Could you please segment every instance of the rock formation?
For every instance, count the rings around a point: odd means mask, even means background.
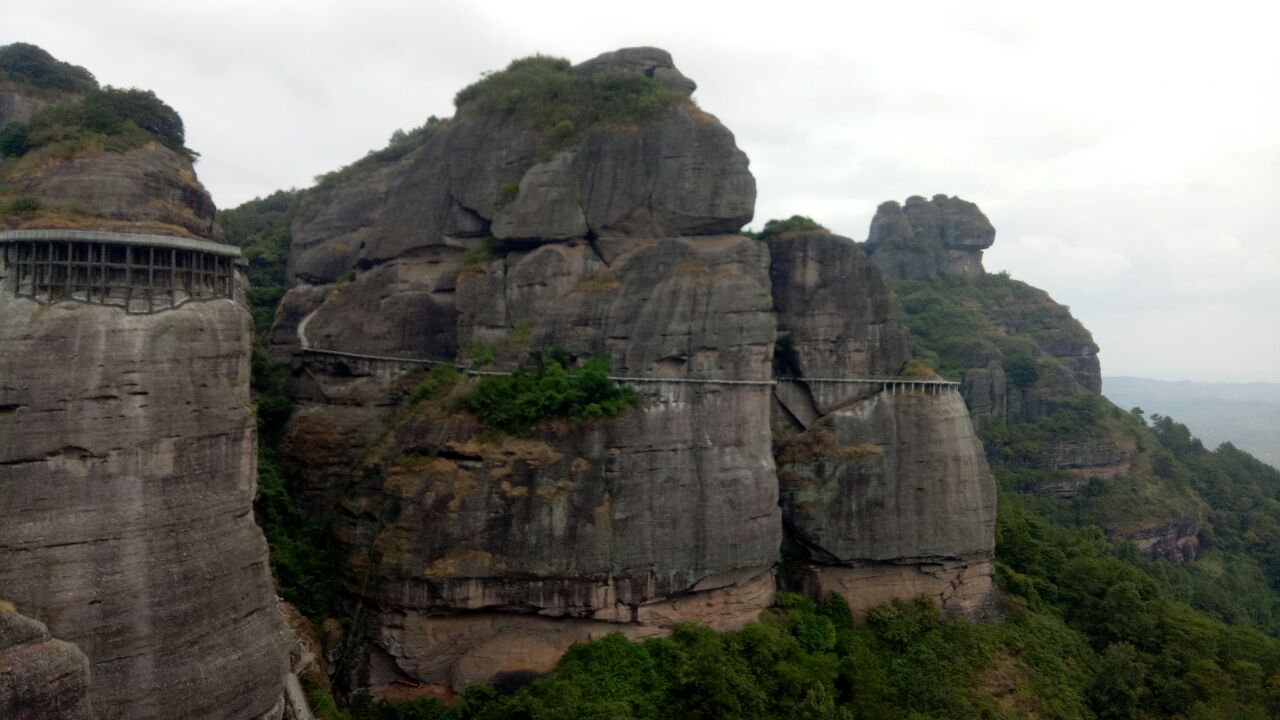
[[[335,531],[347,554],[347,590],[367,605],[355,682],[381,688],[396,680],[463,686],[511,670],[547,670],[570,643],[618,629],[638,638],[689,619],[724,628],[743,624],[771,602],[780,526],[767,420],[774,335],[766,248],[735,233],[751,217],[755,184],[729,130],[682,98],[655,120],[636,127],[590,129],[575,143],[542,159],[538,135],[515,120],[473,115],[465,104],[450,124],[410,157],[313,197],[295,221],[291,273],[302,282],[286,298],[274,337],[289,343],[300,325],[311,346],[452,359],[489,346],[508,367],[529,348],[564,347],[573,357],[608,356],[618,374],[647,377],[756,380],[761,385],[641,385],[644,408],[587,426],[547,428],[529,439],[493,439],[468,416],[426,405],[398,423],[372,455],[362,451],[398,402],[395,383],[329,364],[306,363],[294,385],[299,404],[285,442],[286,457],[304,470],[305,497],[320,509],[342,497]],[[661,50],[635,49],[603,56],[569,71],[584,77],[639,72],[687,93],[692,90]],[[365,465],[355,485],[343,484],[357,459]],[[518,188],[510,199],[498,198],[502,187]],[[332,283],[355,268],[350,282]]]
[[[918,196],[911,196],[901,206],[895,201],[882,202],[874,216],[866,244],[867,251],[876,265],[889,277],[900,279],[923,279],[933,275],[948,274],[975,277],[983,273],[982,252],[994,242],[995,230],[987,218],[975,204],[956,197],[936,194],[930,201]]]
[[[264,540],[250,513],[256,480],[256,430],[249,390],[250,321],[240,284],[234,297],[191,301],[153,314],[103,303],[101,289],[68,297],[62,287],[22,297],[15,268],[17,252],[10,236],[0,268],[0,513],[0,589],[27,613],[46,622],[55,635],[78,646],[90,659],[92,703],[100,718],[256,718],[274,709],[280,695],[284,668],[282,622],[276,611]],[[161,232],[170,237],[209,236],[213,207],[186,157],[155,143],[121,153],[97,150],[90,143],[82,155],[17,159],[12,175],[0,179],[0,195],[41,198],[41,212],[12,218],[9,227]]]
[[[806,381],[770,392],[774,372],[809,378],[896,375],[908,358],[908,334],[892,317],[890,296],[874,266],[851,240],[823,235],[780,238],[771,246],[736,233],[752,217],[755,183],[730,132],[686,98],[694,87],[659,49],[639,48],[610,53],[562,71],[576,78],[647,77],[676,98],[659,115],[635,122],[593,125],[558,146],[517,112],[484,112],[466,90],[456,116],[400,161],[360,168],[310,194],[293,222],[292,280],[271,336],[275,353],[298,351],[292,387],[296,405],[281,452],[301,499],[317,514],[335,514],[334,530],[343,554],[344,605],[354,618],[338,673],[346,683],[385,693],[422,683],[424,693],[551,667],[568,644],[612,631],[645,638],[689,619],[720,628],[738,627],[770,603],[782,524],[773,454],[773,406],[794,434],[834,422],[843,443],[883,447],[883,462],[856,477],[835,465],[807,471],[836,514],[803,514],[814,499],[784,492],[786,518],[813,553],[813,589],[841,591],[862,608],[891,596],[934,595],[954,613],[981,615],[989,599],[994,494],[959,395],[886,396],[879,386],[828,386]],[[445,398],[414,403],[406,396],[418,376],[392,363],[314,351],[513,365],[529,350],[557,346],[574,358],[608,357],[617,376],[640,377],[641,408],[591,423],[545,422],[529,438],[494,436]],[[874,538],[846,525],[870,520],[899,528],[893,538]],[[888,515],[863,502],[901,498]]]
[[[996,491],[960,394],[939,388],[885,391],[880,385],[821,382],[825,378],[883,378],[896,376],[909,356],[907,332],[897,323],[888,290],[876,269],[852,240],[825,234],[800,234],[771,241],[773,290],[781,340],[778,358],[781,372],[803,382],[778,384],[775,411],[775,446],[784,524],[808,565],[801,580],[819,597],[833,591],[844,596],[857,616],[894,597],[933,596],[951,614],[979,617],[989,612],[994,597],[991,582]]]
[[[0,601],[0,716],[10,720],[95,720],[88,698],[89,688],[89,662],[83,653],[74,645],[52,637],[45,625],[15,612],[6,602]]]

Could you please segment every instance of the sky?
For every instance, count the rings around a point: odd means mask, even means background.
[[[420,125],[428,115],[449,116],[455,91],[515,58],[541,52],[580,61],[623,46],[652,45],[670,50],[680,71],[700,83],[694,99],[732,129],[759,183],[755,228],[766,219],[804,213],[845,236],[862,241],[879,202],[945,193],[977,202],[998,230],[985,264],[1046,290],[1089,328],[1100,346],[1104,374],[1210,381],[1280,381],[1280,54],[1275,39],[1280,3],[1260,2],[802,2],[559,2],[260,0],[177,2],[170,0],[4,0],[0,5],[0,42],[31,41],[63,59],[89,68],[103,84],[152,89],[184,116],[189,146],[202,154],[196,170],[222,208],[283,188],[299,187],[385,143],[393,130]]]

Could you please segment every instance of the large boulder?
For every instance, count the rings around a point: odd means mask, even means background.
[[[89,663],[84,654],[74,645],[52,637],[45,625],[13,611],[6,601],[0,601],[0,716],[10,720],[95,720],[89,701]]]
[[[875,263],[887,276],[899,279],[921,279],[938,274],[951,274],[972,277],[982,274],[982,252],[994,243],[995,230],[989,220],[974,203],[940,194],[929,200],[919,196],[911,196],[903,205],[891,200],[880,205],[872,221],[866,249]]]

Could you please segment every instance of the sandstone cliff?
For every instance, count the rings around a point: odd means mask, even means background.
[[[4,601],[0,601],[0,716],[10,720],[95,720],[89,701],[89,663],[84,654],[74,645],[52,637],[43,624],[12,611]]]
[[[572,358],[608,357],[616,375],[640,378],[641,407],[605,421],[545,423],[528,438],[496,437],[446,398],[417,402],[407,392],[419,378],[392,363],[305,352],[296,355],[292,392],[297,403],[281,451],[298,496],[317,514],[332,514],[343,561],[344,609],[353,618],[339,672],[347,683],[384,693],[416,684],[461,686],[507,673],[547,670],[570,643],[614,630],[643,638],[690,619],[720,628],[738,627],[769,604],[782,532],[771,407],[802,429],[819,422],[842,422],[844,442],[886,447],[874,477],[847,478],[839,468],[812,473],[821,493],[858,507],[833,517],[793,513],[811,500],[783,503],[788,522],[811,538],[870,519],[888,526],[905,523],[894,539],[810,544],[818,589],[843,592],[862,607],[895,596],[934,595],[959,614],[980,615],[990,598],[993,498],[991,480],[958,396],[885,397],[879,386],[824,386],[804,378],[895,376],[909,357],[908,340],[877,270],[851,240],[823,235],[780,238],[773,246],[735,234],[753,215],[754,181],[730,131],[687,99],[694,86],[661,50],[635,47],[570,67],[545,60],[522,60],[486,81],[500,87],[521,72],[557,72],[546,83],[576,83],[575,78],[615,78],[662,109],[625,122],[538,124],[536,107],[523,113],[485,105],[485,87],[460,92],[458,113],[397,162],[356,164],[308,195],[292,227],[291,289],[282,304],[271,339],[279,355],[307,348],[513,367],[528,350],[562,346]],[[855,495],[902,496],[903,506],[883,515]],[[775,397],[767,381],[777,372],[801,377]],[[848,421],[865,402],[881,409],[860,422]]]
[[[302,469],[303,494],[321,511],[342,497],[335,530],[348,558],[346,582],[355,602],[367,604],[355,681],[381,687],[398,679],[461,686],[508,670],[546,670],[572,641],[619,629],[640,637],[687,619],[724,627],[740,625],[771,602],[779,532],[776,483],[770,459],[767,386],[643,385],[644,409],[588,426],[548,429],[527,440],[497,440],[480,433],[473,419],[424,406],[399,423],[350,485],[351,468],[399,400],[394,383],[343,367],[308,363],[294,384],[299,403],[285,441],[286,456]],[[672,378],[768,380],[775,332],[765,248],[733,233],[751,218],[755,184],[729,131],[685,98],[690,89],[662,51],[634,48],[568,70],[578,77],[661,76],[677,95],[659,116],[633,127],[598,126],[547,156],[539,135],[518,117],[500,118],[459,107],[459,116],[406,160],[313,196],[295,221],[291,273],[302,282],[286,297],[274,337],[291,346],[300,324],[311,346],[451,359],[487,348],[507,368],[530,348],[563,347],[574,357],[608,356],[618,374]],[[331,283],[354,269],[353,280]]]
[[[974,618],[989,613],[995,596],[991,584],[996,491],[960,394],[954,390],[925,386],[913,389],[821,381],[828,378],[880,378],[897,376],[908,356],[908,335],[896,319],[888,288],[861,250],[847,238],[820,234],[797,234],[771,241],[773,290],[783,348],[778,357],[780,367],[801,382],[778,384],[775,411],[775,447],[784,523],[803,560],[802,583],[819,596],[834,591],[844,596],[857,616],[894,597],[933,596],[947,612]]]
[[[13,251],[7,246],[0,267],[0,514],[0,588],[26,613],[47,623],[57,637],[76,644],[89,658],[93,707],[100,718],[255,718],[273,709],[280,695],[284,670],[282,623],[276,611],[264,540],[250,513],[256,479],[256,430],[249,390],[250,325],[241,286],[235,297],[196,301],[158,312],[142,313],[50,293],[42,299],[16,295]],[[210,234],[213,207],[185,155],[154,141],[118,152],[102,149],[91,137],[78,153],[56,158],[37,149],[15,161],[0,182],[0,196],[34,199],[34,211],[9,216],[8,227],[159,231],[172,235]]]

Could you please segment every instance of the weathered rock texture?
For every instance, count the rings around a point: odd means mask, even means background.
[[[280,624],[267,567],[265,544],[250,511],[256,480],[255,427],[249,398],[248,313],[232,299],[192,304],[153,315],[126,315],[119,309],[63,303],[49,307],[13,297],[7,286],[0,296],[0,488],[0,503],[6,519],[0,526],[0,587],[21,606],[46,621],[57,635],[80,646],[93,662],[93,704],[103,718],[250,718],[268,709],[279,695],[282,664]]]
[[[875,263],[887,276],[899,279],[923,279],[932,275],[949,274],[973,277],[983,274],[982,251],[994,243],[995,230],[987,218],[975,204],[956,197],[936,194],[930,201],[918,196],[911,196],[901,205],[891,200],[880,205],[872,221],[866,249]]]
[[[836,543],[813,540],[814,577],[854,599],[923,593],[940,597],[952,611],[978,616],[990,593],[991,481],[959,397],[887,398],[877,385],[790,384],[775,396],[767,382],[775,372],[811,378],[896,376],[909,356],[907,332],[896,322],[881,274],[851,240],[822,234],[786,236],[770,246],[735,233],[752,217],[755,183],[730,131],[689,103],[678,102],[657,120],[629,127],[590,127],[572,144],[548,155],[539,138],[516,118],[481,117],[466,107],[435,136],[397,163],[369,169],[310,196],[294,221],[290,289],[271,335],[276,352],[323,348],[374,355],[466,360],[493,354],[498,367],[510,367],[530,350],[561,346],[574,358],[608,356],[617,375],[655,379],[759,381],[759,385],[638,382],[642,406],[611,419],[582,424],[547,422],[528,438],[494,437],[444,398],[414,405],[405,399],[415,380],[361,359],[300,353],[291,389],[298,403],[284,442],[284,459],[303,501],[317,514],[331,514],[344,562],[345,604],[361,613],[348,637],[343,680],[385,694],[414,683],[459,687],[512,673],[548,670],[569,644],[613,631],[646,638],[688,619],[724,629],[742,625],[770,603],[782,528],[773,441],[774,408],[793,431],[860,412],[863,402],[882,409],[861,422],[839,420],[845,442],[883,444],[884,464],[855,478],[832,466],[810,474],[840,515],[787,518],[805,537],[849,536]],[[606,54],[569,71],[585,75],[639,74],[686,93],[694,87],[659,49],[641,48]],[[849,589],[851,573],[867,573],[879,591]],[[888,514],[857,499],[900,498]]]
[[[39,201],[38,212],[6,216],[0,228],[59,228],[131,231],[215,238],[220,232],[214,221],[215,207],[209,194],[198,180],[190,159],[154,141],[126,152],[105,151],[100,143],[91,142],[69,156],[65,148],[40,147],[13,161],[0,178],[0,201],[22,198]],[[0,128],[10,123],[25,122],[45,108],[79,102],[83,97],[73,93],[41,89],[0,77]]]
[[[89,662],[83,653],[73,644],[53,638],[44,624],[0,606],[0,716],[8,720],[95,720],[88,698],[89,688]]]
[[[800,580],[814,593],[839,592],[858,615],[894,597],[933,596],[951,614],[980,617],[989,612],[994,598],[991,582],[995,511],[995,487],[962,399],[956,392],[885,392],[881,386],[818,382],[822,378],[895,376],[907,358],[907,333],[896,321],[888,289],[862,251],[851,240],[829,235],[798,235],[771,242],[773,290],[780,332],[779,363],[802,381],[777,386],[775,446],[784,521],[790,536],[810,564]]]
[[[12,227],[79,228],[151,232],[206,237],[216,234],[214,223],[215,207],[209,195],[196,179],[190,161],[164,146],[154,142],[143,147],[123,153],[98,152],[52,161],[41,149],[22,159],[3,181],[5,191],[40,201],[42,210],[31,218],[11,218]]]
[[[292,385],[298,404],[283,448],[305,502],[318,512],[337,512],[334,531],[345,552],[347,597],[364,604],[365,620],[349,640],[351,682],[384,691],[396,680],[458,687],[517,671],[546,671],[571,643],[615,630],[642,638],[689,619],[724,628],[740,626],[770,604],[780,527],[770,446],[768,386],[642,384],[643,406],[606,422],[543,427],[532,439],[490,438],[471,417],[430,404],[403,410],[405,381],[382,376],[359,363],[332,359],[302,362]],[[755,183],[729,131],[690,103],[677,103],[656,121],[629,128],[588,128],[573,145],[544,158],[539,137],[515,120],[478,116],[467,109],[418,150],[396,164],[369,171],[309,198],[294,223],[290,271],[297,284],[286,298],[273,337],[278,352],[297,348],[299,329],[313,348],[353,349],[370,354],[466,359],[480,346],[495,350],[499,366],[511,366],[533,348],[564,347],[575,357],[609,356],[616,374],[646,377],[769,380],[775,335],[766,247],[735,233],[752,217]],[[694,89],[662,51],[641,48],[610,53],[571,70],[586,75],[637,73],[687,93]],[[372,451],[366,449],[388,424],[393,428]]]
[[[284,671],[283,625],[276,608],[264,540],[251,515],[256,479],[256,431],[249,387],[250,316],[241,298],[194,302],[157,314],[127,314],[123,309],[68,301],[46,306],[16,295],[8,271],[0,261],[0,563],[0,589],[24,611],[47,623],[55,635],[80,647],[91,663],[91,696],[95,711],[104,719],[196,718],[249,720],[277,705]],[[187,159],[157,144],[124,153],[100,152],[64,159],[25,155],[0,184],[0,192],[39,198],[45,210],[22,221],[27,227],[147,230],[210,237],[214,208]]]

